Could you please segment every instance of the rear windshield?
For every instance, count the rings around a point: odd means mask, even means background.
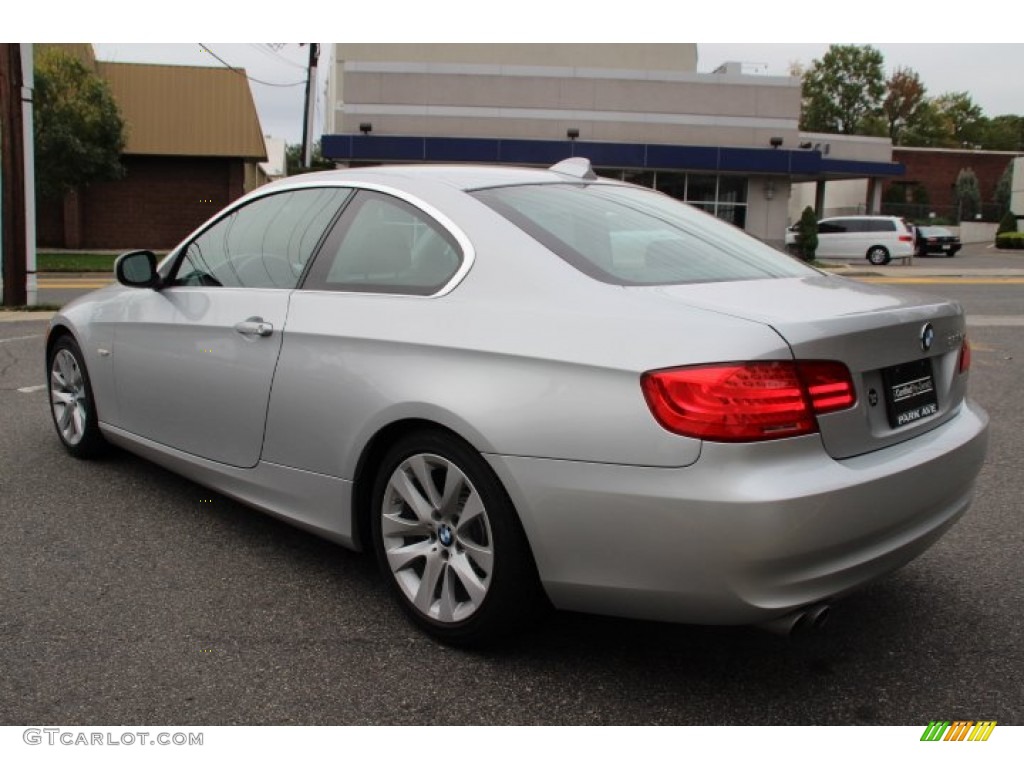
[[[601,281],[621,285],[659,285],[806,276],[816,271],[712,216],[662,194],[638,188],[605,184],[575,185],[550,184],[505,187],[479,190],[471,193],[583,273]]]

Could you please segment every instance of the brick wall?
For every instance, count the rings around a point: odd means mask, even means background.
[[[243,194],[243,163],[237,159],[128,156],[122,159],[127,174],[120,180],[93,184],[79,194],[79,232],[69,231],[69,225],[74,218],[64,211],[63,219],[58,219],[55,211],[49,210],[39,218],[37,235],[40,246],[103,249],[125,249],[134,248],[169,249],[222,207]]]
[[[978,178],[982,203],[992,203],[996,186],[1012,155],[1001,153],[978,151],[953,152],[949,151],[926,152],[902,150],[898,147],[893,149],[893,161],[905,164],[906,172],[903,177],[886,182],[886,189],[894,183],[921,183],[927,191],[930,205],[937,207],[951,207],[955,205],[954,187],[959,170],[970,167]]]

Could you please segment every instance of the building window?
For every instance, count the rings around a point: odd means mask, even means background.
[[[748,178],[743,176],[727,176],[669,171],[643,171],[612,169],[600,169],[600,175],[611,178],[620,178],[625,181],[642,186],[650,187],[702,210],[741,228],[746,225]]]

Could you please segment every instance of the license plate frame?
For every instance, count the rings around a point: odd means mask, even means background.
[[[889,367],[882,370],[887,414],[890,426],[895,429],[905,427],[938,414],[939,406],[932,366],[931,358],[922,359]]]

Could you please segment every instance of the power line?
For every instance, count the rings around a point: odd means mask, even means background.
[[[205,44],[199,43],[200,47],[224,65],[228,69],[254,82],[273,87],[293,87],[306,84],[305,80],[292,83],[272,83],[250,76],[246,72],[231,65],[226,61],[215,53]]]
[[[305,66],[290,59],[281,54],[281,51],[284,44],[269,44],[263,43],[262,46],[272,55],[281,61],[300,70],[305,70]]]
[[[290,60],[276,52],[276,49],[267,44],[263,44],[249,43],[250,47],[254,48],[269,57],[271,57],[278,63],[282,63],[302,71],[306,69],[304,66]]]

